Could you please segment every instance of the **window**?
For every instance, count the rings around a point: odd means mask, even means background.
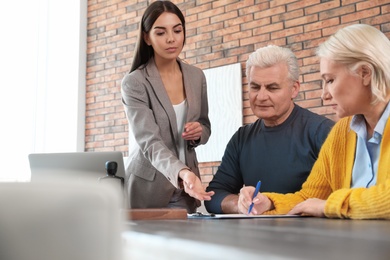
[[[84,151],[85,78],[87,0],[70,0],[66,1],[40,0],[22,0],[20,1],[9,1],[0,10],[0,25],[2,36],[0,47],[1,56],[0,63],[2,92],[0,96],[1,126],[0,163],[4,168],[0,173],[0,181],[28,181],[30,177],[28,158],[28,153],[47,152],[59,152]]]

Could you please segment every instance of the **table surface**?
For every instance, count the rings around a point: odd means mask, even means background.
[[[204,219],[128,221],[126,225],[128,230],[123,234],[132,255],[151,259],[158,255],[160,259],[181,259],[173,256],[187,254],[186,259],[233,259],[262,259],[390,259],[390,221],[382,220],[348,220],[302,217],[297,218],[272,218],[250,219]]]

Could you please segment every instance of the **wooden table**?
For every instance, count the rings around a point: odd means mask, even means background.
[[[125,259],[246,259],[374,259],[390,259],[390,221],[380,220],[345,220],[302,217],[300,218],[273,218],[251,219],[218,219],[152,220],[127,221],[126,225],[128,230],[122,234],[125,241]]]

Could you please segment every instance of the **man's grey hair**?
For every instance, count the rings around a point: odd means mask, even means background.
[[[246,75],[249,81],[249,76],[252,66],[263,68],[267,68],[280,63],[286,63],[288,70],[288,78],[294,81],[299,81],[299,67],[297,59],[295,55],[291,49],[285,47],[281,47],[273,45],[269,45],[258,49],[250,55],[246,63]]]

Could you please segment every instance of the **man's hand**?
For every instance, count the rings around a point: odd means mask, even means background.
[[[205,189],[204,189],[200,180],[194,173],[187,169],[183,169],[179,172],[179,176],[183,181],[184,191],[192,197],[202,201],[205,200],[211,200],[211,196],[214,196],[214,191],[206,192]]]
[[[255,191],[255,187],[249,186],[245,186],[247,187],[243,187],[240,191],[238,203],[238,209],[239,213],[243,214],[247,214],[250,206],[252,202],[252,198]],[[253,200],[254,206],[250,214],[256,215],[260,215],[266,211],[273,209],[273,206],[271,201],[266,196],[261,194],[262,193],[258,193],[258,194]]]

